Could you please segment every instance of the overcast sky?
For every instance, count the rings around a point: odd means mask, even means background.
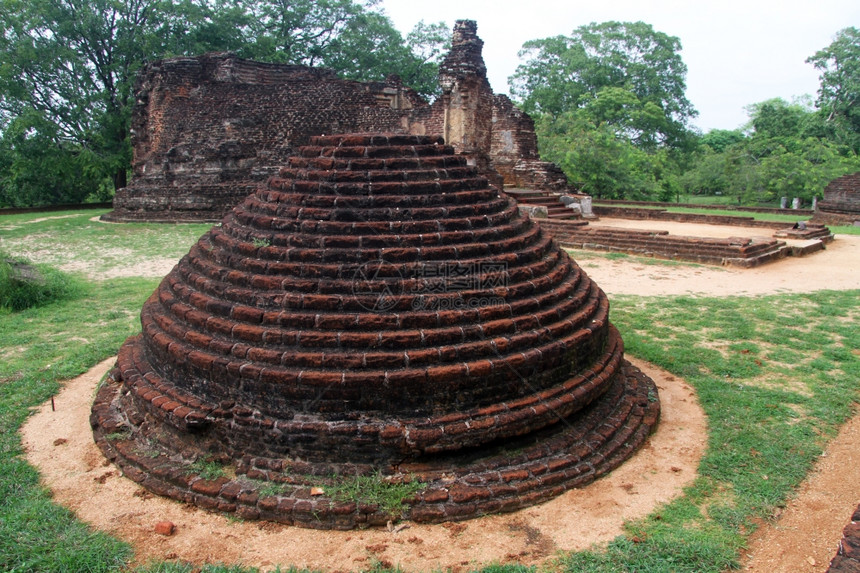
[[[422,19],[427,23],[443,21],[451,27],[456,19],[469,19],[477,21],[479,37],[484,41],[484,57],[493,91],[508,94],[508,78],[520,63],[517,54],[525,41],[569,34],[579,26],[612,20],[631,22],[640,20],[652,25],[655,30],[679,38],[682,46],[681,55],[688,68],[686,95],[700,114],[692,123],[703,131],[738,128],[748,121],[744,106],[777,97],[788,100],[807,94],[814,98],[819,84],[817,70],[804,60],[832,42],[837,32],[847,27],[860,27],[860,0],[742,0],[701,1],[662,0],[434,0],[382,0],[381,6],[404,36]]]

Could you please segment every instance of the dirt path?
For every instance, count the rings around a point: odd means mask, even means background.
[[[83,376],[67,383],[55,400],[56,412],[47,403],[21,429],[29,461],[36,465],[58,501],[74,510],[81,519],[133,543],[139,562],[152,558],[243,564],[269,570],[277,564],[340,571],[370,567],[375,560],[411,571],[450,569],[459,571],[497,562],[539,563],[559,551],[582,549],[621,535],[623,521],[647,515],[659,504],[674,498],[693,478],[706,441],[706,424],[691,388],[681,381],[644,363],[638,365],[658,383],[663,407],[661,424],[647,445],[631,460],[591,486],[570,492],[542,505],[512,514],[437,526],[409,525],[407,529],[392,531],[321,532],[261,523],[239,522],[147,494],[105,461],[94,444],[87,420],[94,387],[111,363],[107,361]],[[749,270],[689,265],[672,266],[584,257],[580,264],[608,294],[666,295],[689,294],[721,295],[742,294],[748,295],[860,288],[860,236],[839,236],[826,251]],[[775,525],[762,527],[752,538],[746,561],[748,571],[825,571],[843,529],[860,498],[860,482],[843,478],[855,472],[858,461],[852,450],[860,440],[860,416],[845,427]],[[669,229],[672,233],[703,236],[749,236],[744,229],[685,224],[681,231]],[[177,533],[169,538],[155,534],[153,528],[160,519],[177,523]],[[635,226],[629,221],[605,220],[599,224]],[[643,222],[639,228],[657,228],[653,222]]]
[[[860,415],[856,415],[841,430],[837,437],[830,443],[813,470],[787,505],[778,520],[771,526],[761,528],[753,534],[744,560],[745,570],[750,573],[812,573],[825,572],[836,551],[844,527],[849,521],[853,510],[860,502],[860,482],[857,478],[857,470],[860,465],[860,452],[857,447],[860,442]]]

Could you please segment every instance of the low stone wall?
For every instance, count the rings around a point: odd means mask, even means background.
[[[731,265],[749,268],[777,260],[791,254],[791,250],[783,241],[744,238],[740,237],[722,238],[708,238],[670,235],[667,231],[658,231],[586,226],[577,221],[572,222],[540,220],[541,227],[551,233],[558,242],[564,247],[623,252],[645,256],[723,265]]]
[[[757,228],[777,228],[785,226],[785,222],[767,221],[759,221],[751,217],[724,215],[716,215],[669,212],[663,209],[654,209],[630,207],[619,207],[600,205],[593,205],[593,211],[595,215],[605,217],[644,220],[674,221],[679,222],[737,226]]]
[[[613,200],[600,199],[595,201],[596,204],[611,206],[619,205],[634,206],[663,207],[669,208],[676,207],[698,209],[736,211],[741,211],[759,213],[780,214],[801,215],[806,215],[813,216],[814,210],[810,209],[788,209],[757,207],[726,205],[715,205],[688,203],[645,201]]]

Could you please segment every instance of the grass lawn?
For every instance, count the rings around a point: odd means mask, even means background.
[[[678,498],[642,520],[627,524],[627,533],[595,551],[563,554],[545,568],[573,572],[718,572],[736,566],[739,554],[754,527],[782,506],[860,399],[860,328],[860,291],[824,291],[812,294],[714,298],[613,296],[611,318],[621,331],[628,354],[653,362],[694,385],[709,420],[709,442],[695,482]],[[108,225],[89,220],[100,211],[43,214],[0,217],[0,253],[65,268],[79,262],[86,271],[67,272],[67,280],[76,287],[55,301],[21,311],[0,309],[0,571],[127,571],[131,549],[122,542],[88,528],[55,503],[38,482],[38,473],[23,460],[18,430],[30,409],[51,397],[64,380],[75,376],[114,354],[124,339],[139,330],[138,311],[160,279],[135,276],[108,278],[110,267],[162,257],[181,257],[208,225]],[[136,573],[182,573],[200,570],[175,563],[152,563]],[[249,571],[235,566],[208,566],[202,572]],[[493,566],[486,572],[523,571],[523,567]]]

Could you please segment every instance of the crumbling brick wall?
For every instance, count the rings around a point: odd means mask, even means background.
[[[348,131],[423,131],[423,126],[409,121],[414,108],[428,106],[413,90],[403,87],[396,78],[380,84],[339,80],[331,70],[261,63],[241,59],[231,54],[208,54],[200,57],[166,59],[146,66],[138,76],[131,135],[134,152],[132,185],[116,195],[113,218],[155,220],[218,220],[288,158],[295,146],[305,144],[311,135]]]
[[[556,189],[567,184],[559,169],[539,161],[533,121],[504,96],[493,96],[481,53],[483,43],[476,35],[477,25],[472,21],[457,21],[451,51],[439,68],[443,95],[431,105],[393,76],[384,82],[358,82],[338,79],[332,70],[248,61],[227,53],[165,59],[145,66],[137,78],[132,124],[133,174],[130,186],[117,192],[108,220],[190,221],[217,220],[254,190],[292,151],[315,135],[354,132],[387,132],[416,134],[445,134],[447,141],[495,184]]]

